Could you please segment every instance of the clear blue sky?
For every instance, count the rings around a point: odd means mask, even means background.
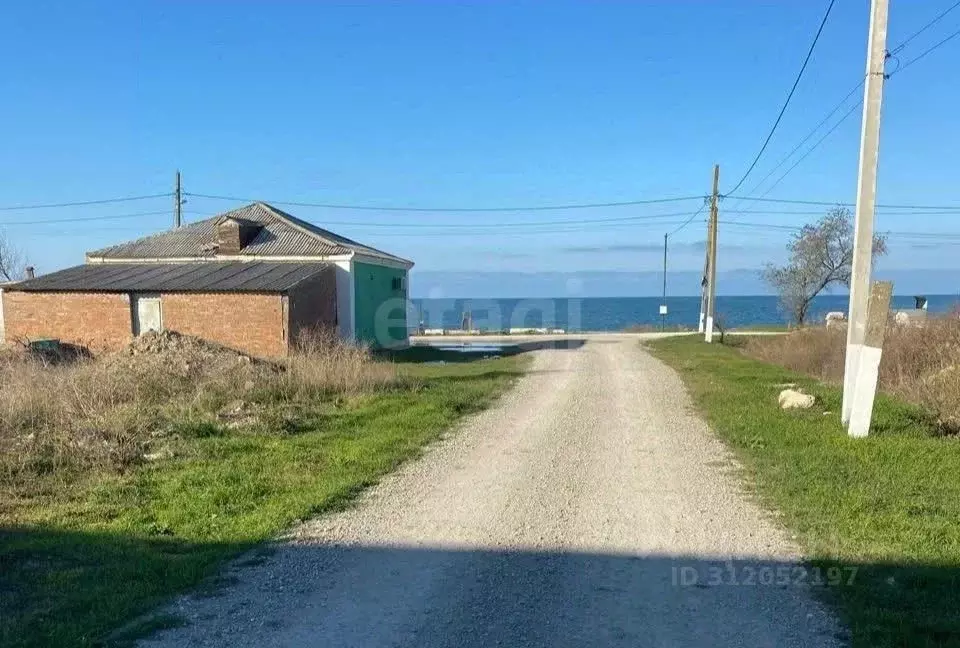
[[[486,206],[616,201],[708,193],[712,163],[722,164],[721,191],[744,173],[778,111],[826,7],[826,1],[664,1],[657,2],[373,3],[136,2],[14,3],[4,9],[4,39],[0,40],[0,120],[5,125],[0,155],[0,206],[169,192],[175,168],[183,170],[186,191],[284,200],[381,205]],[[373,227],[370,222],[417,225],[557,221],[694,211],[696,203],[576,211],[485,214],[428,214],[287,208],[298,216],[413,259],[424,277],[445,271],[658,271],[663,232],[675,225],[647,223],[545,226],[537,234],[497,233],[496,228]],[[886,83],[879,193],[880,203],[958,204],[958,38]],[[744,191],[754,186],[863,76],[869,2],[839,0],[779,131]],[[103,206],[0,212],[0,226],[42,272],[81,262],[83,251],[170,226],[170,214],[78,223],[23,225],[17,222],[170,211],[170,198]],[[854,200],[860,114],[859,109],[767,197]],[[731,269],[753,268],[782,256],[786,233],[731,227],[721,234],[721,262]],[[881,268],[960,269],[955,244],[895,240]],[[889,42],[891,48],[952,3],[948,0],[891,0]],[[881,214],[879,229],[960,232],[956,216]],[[700,222],[675,235],[671,263],[678,270],[697,270],[702,263]],[[960,8],[900,53],[903,62],[960,27]],[[195,198],[186,205],[188,220],[228,209],[233,203]],[[816,216],[761,213],[738,216],[748,222],[798,224]],[[752,203],[739,209],[797,210],[789,206]]]

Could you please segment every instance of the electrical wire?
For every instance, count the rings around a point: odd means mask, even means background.
[[[147,216],[166,214],[171,214],[171,210],[143,212],[129,214],[109,215],[101,216],[53,219],[25,221],[0,221],[0,228],[8,226],[56,224],[79,222],[136,218]]]
[[[435,208],[312,203],[288,201],[273,201],[277,204],[334,209],[417,212],[479,212],[542,211],[628,206],[693,200],[700,196],[687,196],[670,198],[614,202],[559,205],[479,208]],[[834,5],[836,0],[831,0],[792,87],[777,117],[760,150],[745,174],[733,189],[723,196],[728,197],[738,189],[753,170],[767,147],[781,120],[804,73]],[[172,192],[154,194],[70,202],[0,206],[0,211],[11,211],[76,207],[145,200],[173,196]],[[862,80],[782,159],[768,173],[748,194],[757,189],[792,156],[837,112],[851,95],[863,85]],[[960,0],[958,0],[932,19],[889,52],[890,57],[895,57],[920,35],[938,23],[948,14],[960,6]],[[890,75],[896,74],[921,60],[937,49],[960,35],[959,29],[905,63]],[[253,199],[245,198],[184,192],[185,196],[211,199],[249,202]],[[806,153],[804,158],[823,141],[824,137]],[[71,222],[73,219],[65,219],[61,222]],[[798,165],[798,161],[787,173]],[[702,206],[694,216],[702,211]]]
[[[704,201],[700,208],[687,219],[681,223],[682,224],[668,234],[668,238],[674,235],[683,229],[688,225],[706,208],[707,204],[707,199],[704,199]]]
[[[885,231],[880,234],[899,239],[907,238],[940,240],[945,239],[960,239],[960,232],[928,232],[906,231]],[[798,232],[803,230],[805,226],[780,225],[767,223],[741,222],[726,222],[721,221],[722,225],[752,229],[762,229],[789,232]]]
[[[737,191],[756,166],[772,138],[790,102],[808,64],[836,0],[831,0],[821,22],[801,67],[796,77],[789,93],[777,117],[764,142],[748,169],[734,187],[728,193],[733,193]]]
[[[960,30],[957,30],[926,50],[920,54],[902,65],[896,72],[901,72],[921,60],[934,51],[960,35]]]
[[[855,104],[844,114],[842,118],[835,123],[817,142],[800,157],[763,192],[759,197],[765,197],[775,189],[789,174],[811,154],[845,121],[862,105],[862,100]]]
[[[760,210],[734,210],[726,209],[723,213],[728,216],[732,214],[740,215],[749,214],[798,216],[823,215],[824,210],[768,210],[764,209]],[[912,216],[931,215],[956,216],[960,214],[955,210],[948,210],[941,209],[930,211],[920,211],[896,212],[877,211],[876,216],[908,215]],[[731,219],[725,222],[735,222]]]
[[[450,229],[484,227],[511,228],[547,225],[569,225],[617,222],[649,221],[664,218],[671,218],[679,216],[685,216],[688,211],[659,214],[639,215],[635,216],[588,219],[552,220],[547,221],[521,222],[469,223],[408,223],[386,222],[365,222],[331,221],[323,220],[323,226],[329,225],[366,227],[427,228],[445,228]]]
[[[897,68],[887,78],[891,77],[920,60],[933,51],[959,35],[960,31],[955,32],[906,63],[901,65],[898,54],[920,35],[935,25],[949,13],[960,6],[960,0],[958,0],[898,45],[888,52],[888,56],[897,61]],[[765,177],[746,193],[751,195],[760,188],[767,179],[802,147],[846,102],[853,94],[863,86],[865,80],[861,80],[844,97],[796,146],[769,171]],[[862,99],[854,106],[812,147],[769,187],[761,196],[766,196],[792,171],[807,157],[825,141],[829,135],[837,129],[852,113],[856,108],[862,105]]]
[[[918,36],[936,24],[949,13],[960,6],[960,1],[956,2],[941,13],[889,52],[891,56],[894,56],[904,49],[904,48]]]
[[[618,207],[678,202],[700,199],[703,196],[685,196],[612,202],[530,206],[472,207],[411,207],[390,205],[384,206],[301,202],[297,201],[267,200],[263,201],[271,204],[332,209],[372,211],[469,213],[482,212],[526,212]],[[239,202],[257,202],[258,199],[219,195],[192,193],[187,192],[183,195],[191,197]]]
[[[811,147],[787,169],[784,173],[779,176],[775,182],[771,185],[761,194],[760,199],[766,196],[771,192],[795,169],[827,139],[845,120],[851,116],[858,107],[862,104],[862,100],[855,104]],[[748,197],[741,197],[735,207],[740,205]],[[750,193],[751,193],[757,188],[755,187]]]
[[[533,235],[590,232],[602,229],[610,231],[620,228],[634,231],[667,225],[680,224],[680,220],[651,223],[618,223],[595,225],[577,225],[568,227],[548,226],[544,229],[530,229],[514,231],[506,233],[499,228],[491,228],[485,229],[479,225],[477,230],[464,231],[416,232],[403,231],[392,233],[383,232],[378,234],[382,240],[389,240],[395,238],[426,237],[430,238],[451,236],[456,237],[493,236],[505,238]]]
[[[785,204],[815,205],[832,207],[837,206],[843,206],[852,207],[856,204],[851,202],[790,199],[767,198],[744,196],[737,196],[724,196],[727,198],[749,201]],[[888,204],[877,204],[876,208],[891,209],[916,210],[929,210],[960,211],[960,206],[948,205],[910,205]]]
[[[851,89],[843,98],[789,153],[785,156],[747,193],[751,195],[756,191],[808,141],[812,138],[814,134],[836,114],[852,95],[862,88],[864,82],[862,79],[858,84]]]
[[[11,211],[41,209],[70,207],[74,207],[136,201],[173,196],[171,192],[166,193],[114,198],[95,200],[58,203],[18,205],[8,206],[0,206],[0,211]]]

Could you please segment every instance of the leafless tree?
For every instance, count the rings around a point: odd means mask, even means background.
[[[25,258],[21,250],[14,246],[4,234],[0,233],[0,280],[7,281],[11,281],[18,280],[23,278],[26,265]]]
[[[787,264],[783,266],[767,264],[761,273],[763,280],[774,288],[779,296],[781,304],[799,326],[805,322],[812,300],[824,290],[833,285],[850,285],[854,244],[853,237],[854,231],[851,212],[847,209],[838,207],[831,210],[816,223],[804,226],[801,231],[795,234],[787,247],[790,255]],[[887,250],[885,235],[874,235],[873,254],[882,256]]]

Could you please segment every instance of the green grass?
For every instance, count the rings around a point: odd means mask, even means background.
[[[464,415],[482,409],[522,372],[526,358],[515,357],[435,366],[407,364],[399,369],[411,379],[403,386],[363,396],[324,400],[298,412],[297,420],[281,429],[240,432],[222,430],[192,436],[184,457],[148,464],[121,476],[92,476],[87,482],[64,487],[58,498],[17,503],[15,521],[0,520],[0,646],[22,648],[40,646],[76,647],[101,645],[109,633],[178,593],[211,581],[225,561],[273,537],[299,520],[344,506],[361,490],[418,453]],[[139,624],[146,629],[172,622],[165,618]]]
[[[871,436],[856,441],[847,437],[839,423],[840,390],[748,358],[728,346],[708,345],[694,338],[672,338],[650,343],[655,354],[680,372],[696,404],[721,439],[736,452],[761,502],[781,513],[782,523],[797,535],[811,562],[819,566],[858,566],[855,582],[822,591],[850,628],[854,646],[960,646],[960,441],[934,437],[926,415],[915,407],[881,395],[877,399]],[[817,397],[817,406],[804,412],[783,412],[777,406],[778,383],[793,382]]]

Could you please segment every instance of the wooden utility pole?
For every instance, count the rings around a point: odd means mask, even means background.
[[[664,237],[663,274],[662,300],[660,306],[661,326],[661,331],[665,331],[665,322],[667,314],[666,296],[667,276],[667,258],[668,234],[665,232]]]
[[[712,224],[708,215],[707,222],[707,230],[705,242],[705,254],[704,267],[701,279],[701,299],[698,332],[705,333],[705,319],[707,307],[707,283],[709,271],[710,247]]]
[[[841,420],[845,426],[850,421],[860,353],[864,344],[870,286],[874,229],[874,220],[881,105],[885,72],[888,0],[872,0],[868,41],[857,193],[852,272],[850,287],[849,309]]]
[[[714,165],[713,186],[710,210],[710,234],[708,243],[709,253],[709,271],[707,281],[707,309],[705,329],[705,341],[711,343],[713,339],[713,331],[715,315],[716,283],[718,212],[719,178],[720,165]]]
[[[182,202],[181,179],[181,173],[177,169],[175,179],[174,204],[174,228],[180,228],[182,224]]]

